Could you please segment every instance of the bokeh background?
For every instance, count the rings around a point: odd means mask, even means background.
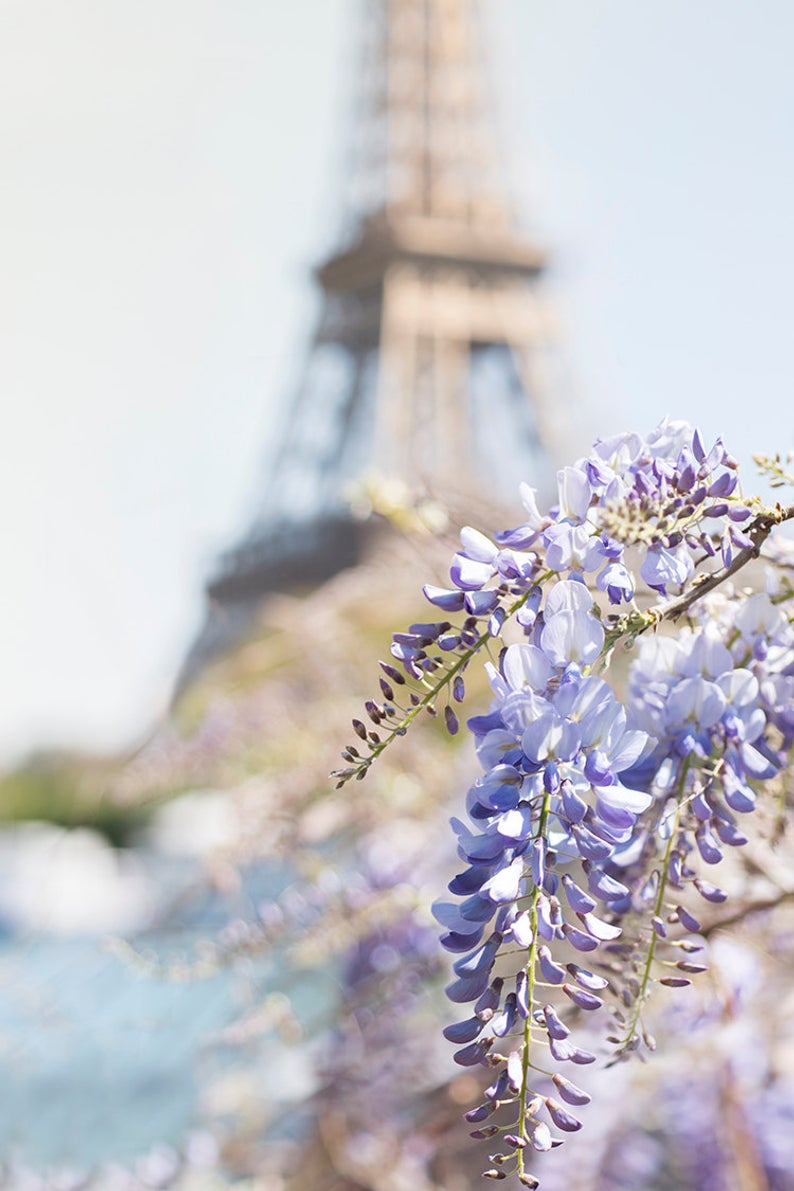
[[[139,4],[3,0],[2,8],[0,251],[2,258],[2,507],[5,569],[3,754],[11,758],[43,743],[121,745],[166,704],[179,663],[201,617],[202,584],[217,553],[238,533],[259,490],[274,421],[297,380],[317,306],[309,268],[336,242],[358,56],[356,0]],[[746,463],[751,451],[786,448],[791,438],[790,280],[794,261],[794,150],[790,135],[794,15],[785,0],[650,3],[490,0],[484,22],[503,156],[518,207],[553,259],[550,279],[562,332],[568,387],[595,433],[653,425],[664,414],[687,417],[711,436],[721,433]]]
[[[2,1147],[8,1185],[223,1183],[233,1176],[271,1187],[465,1188],[476,1183],[478,1158],[456,1158],[455,1116],[471,1089],[450,1079],[448,1054],[431,1042],[443,1013],[435,952],[423,913],[454,858],[442,839],[448,796],[464,786],[471,762],[434,730],[385,768],[377,799],[329,794],[327,776],[393,627],[421,616],[420,583],[442,575],[452,529],[434,539],[393,532],[361,566],[318,589],[280,594],[235,653],[210,665],[173,706],[175,679],[204,618],[204,585],[220,552],[239,537],[263,487],[286,404],[298,382],[318,304],[310,267],[338,245],[359,53],[357,0],[270,1],[0,0],[0,514],[4,561],[0,626],[1,964]],[[721,433],[750,477],[753,450],[788,450],[794,438],[790,336],[794,266],[793,10],[784,0],[673,2],[488,0],[482,22],[502,163],[523,223],[551,255],[545,290],[559,321],[559,393],[584,436],[652,426],[665,414],[698,423],[709,440]],[[749,1110],[732,1132],[753,1155],[742,1191],[788,1188],[792,1047],[730,1076],[720,1013],[755,1005],[733,1040],[750,1051],[791,1018],[780,989],[791,923],[774,921],[763,983],[741,938],[725,954],[721,1011],[705,997],[680,1029],[701,1015],[708,1029],[693,1049],[675,1050],[633,1089],[636,1122],[657,1114],[631,1144],[614,1135],[608,1109],[628,1087],[622,1071],[592,1137],[593,1169],[559,1168],[568,1187],[712,1187],[692,1164],[700,1142],[692,1120],[676,1149],[682,1095],[725,1115],[720,1087],[750,1086]],[[387,1063],[384,1120],[398,1122],[387,1138],[361,1131],[372,1088],[359,1071],[374,1020]],[[415,1006],[418,1055],[378,1003]],[[345,1020],[351,987],[365,1016]]]

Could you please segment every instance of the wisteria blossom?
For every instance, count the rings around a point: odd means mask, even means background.
[[[727,586],[759,553],[776,526],[794,517],[794,507],[768,506],[741,491],[737,465],[720,440],[707,449],[698,431],[681,422],[665,422],[645,438],[632,432],[597,441],[588,456],[559,471],[555,502],[544,511],[535,490],[522,486],[523,521],[493,536],[466,527],[450,568],[450,585],[427,584],[424,596],[449,619],[419,623],[395,635],[381,681],[382,701],[365,705],[372,728],[356,719],[357,744],[347,747],[339,782],[362,777],[382,751],[441,700],[448,729],[457,733],[467,668],[481,654],[492,692],[491,704],[466,720],[481,770],[452,824],[462,867],[433,907],[453,967],[447,991],[456,1019],[444,1029],[458,1065],[487,1071],[482,1100],[465,1113],[473,1138],[493,1140],[487,1179],[538,1186],[532,1157],[555,1148],[581,1129],[588,1093],[586,1068],[599,1061],[615,1062],[657,1045],[645,1026],[644,1009],[654,987],[683,988],[707,968],[704,921],[728,896],[713,875],[727,851],[747,846],[769,782],[787,766],[794,733],[794,586],[784,565],[754,594]],[[629,650],[629,679],[613,680],[613,661]]]

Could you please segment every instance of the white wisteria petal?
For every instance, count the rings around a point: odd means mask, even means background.
[[[536,691],[542,691],[553,674],[553,668],[541,650],[529,644],[515,644],[507,647],[502,664],[504,679],[513,690],[519,690],[528,687]]]
[[[473,561],[492,563],[498,552],[498,547],[481,532],[467,525],[460,531],[460,539],[463,550]]]

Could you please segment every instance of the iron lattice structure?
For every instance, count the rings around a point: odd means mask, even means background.
[[[447,499],[475,495],[484,484],[492,501],[527,477],[542,486],[556,453],[554,427],[559,435],[560,411],[542,399],[539,369],[550,334],[549,319],[536,285],[546,266],[543,252],[517,230],[503,184],[485,90],[481,31],[475,0],[364,0],[363,48],[345,227],[341,249],[316,270],[323,302],[303,382],[290,406],[283,438],[248,536],[225,556],[209,591],[218,630],[228,638],[264,593],[289,583],[318,580],[354,560],[356,545],[342,494],[350,480],[370,472],[400,480],[411,492],[432,491]]]

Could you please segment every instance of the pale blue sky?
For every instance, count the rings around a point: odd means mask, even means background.
[[[166,704],[176,668],[201,616],[201,583],[215,556],[245,525],[278,407],[290,394],[316,308],[308,268],[331,243],[352,73],[352,0],[0,0],[0,516],[5,564],[0,629],[0,757],[8,758],[39,742],[108,746],[133,739]],[[595,431],[650,426],[666,413],[696,420],[710,437],[721,431],[744,462],[754,449],[793,445],[791,329],[794,312],[794,4],[778,0],[489,0],[502,136],[517,197],[555,261],[552,282],[565,351],[563,393],[574,398]]]

